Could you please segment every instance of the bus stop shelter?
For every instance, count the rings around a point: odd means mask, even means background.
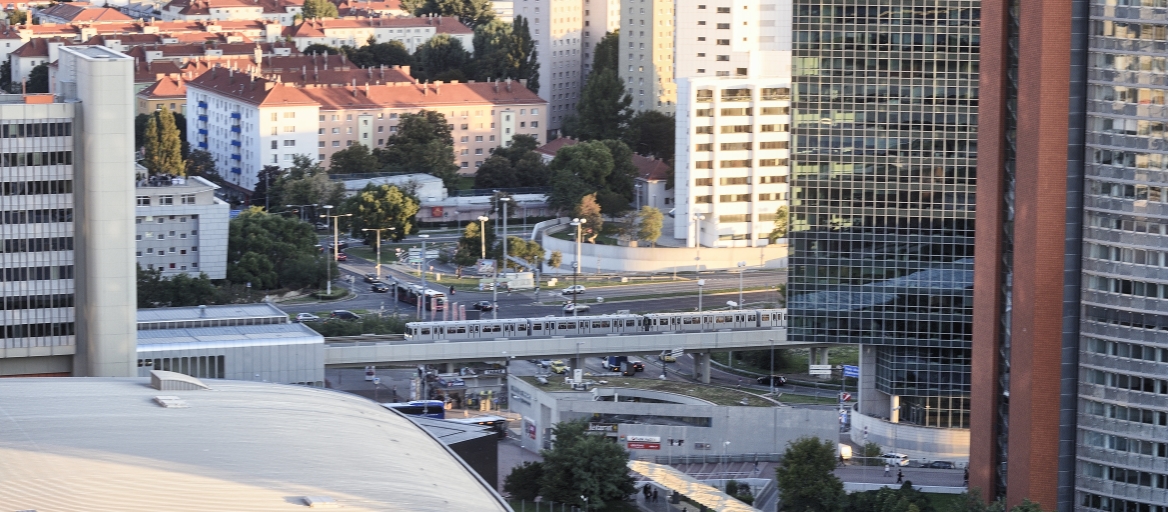
[[[651,480],[658,485],[676,492],[714,511],[721,512],[761,512],[754,508],[710,485],[699,481],[688,475],[669,466],[642,461],[631,460],[628,464],[631,470]]]

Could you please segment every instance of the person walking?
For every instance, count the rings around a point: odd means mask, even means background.
[[[897,483],[899,484],[903,482],[903,471],[898,469],[897,478]]]
[[[891,468],[887,461],[884,467],[884,476],[886,477],[890,476],[890,470]]]

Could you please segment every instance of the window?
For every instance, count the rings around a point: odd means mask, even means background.
[[[782,124],[769,124],[765,125],[760,125],[760,132],[783,132],[788,131],[788,125]]]
[[[716,61],[728,61],[730,60],[729,55],[717,55],[716,57]]]
[[[702,144],[696,144],[695,147],[695,151],[712,151],[712,143],[706,143]]]
[[[752,133],[752,125],[731,125],[729,126],[722,126],[720,132],[725,134],[732,133]]]
[[[195,194],[185,194],[181,196],[181,204],[195,204]],[[185,221],[185,216],[182,220]]]
[[[296,117],[296,113],[294,112],[285,112],[284,114],[283,112],[283,117],[287,119],[291,119]]]
[[[764,176],[760,177],[760,184],[783,184],[787,183],[787,176],[772,175],[770,176]]]
[[[694,128],[696,134],[713,134],[713,126],[698,126]]]
[[[163,196],[159,196],[159,205],[174,205],[174,195],[165,195]]]
[[[295,146],[296,141],[294,140],[284,140],[283,143],[284,146],[287,147]]]
[[[752,164],[751,160],[747,159],[745,160],[722,160],[720,163],[720,168],[749,168]]]
[[[717,9],[717,13],[730,13],[730,8],[728,7],[718,7]]]
[[[725,194],[719,196],[719,201],[723,203],[742,202],[751,202],[751,194]]]
[[[694,169],[713,169],[713,161],[694,161]]]
[[[729,30],[730,28],[730,24],[728,23],[718,23],[716,26],[717,29],[722,30],[722,29]]]
[[[279,144],[277,140],[272,140],[270,143],[270,148],[273,149],[278,149],[278,144]]]
[[[733,177],[731,178],[720,178],[719,182],[721,186],[722,185],[750,185],[750,177]]]
[[[713,186],[713,178],[697,178],[694,182],[694,186]]]
[[[760,110],[762,115],[785,115],[789,114],[789,107],[764,107]],[[766,99],[764,95],[764,99]]]
[[[137,206],[150,206],[151,201],[149,196],[137,196]]]
[[[713,109],[695,109],[695,117],[713,117]]]
[[[340,141],[338,140],[334,140],[331,145],[333,146],[331,147],[339,147],[340,145]]]
[[[720,149],[724,151],[747,150],[752,149],[752,142],[740,142],[738,143],[720,143]]]
[[[295,126],[285,126],[284,128],[284,132],[295,132]]]
[[[318,141],[318,147],[320,148],[324,148],[326,145],[326,141]]]
[[[736,223],[747,222],[749,215],[745,214],[733,214],[731,215],[723,215],[719,216],[719,223]]]
[[[712,203],[712,195],[705,195],[703,196],[695,196],[694,200],[695,204],[708,204]]]
[[[725,116],[752,116],[752,108],[724,108],[720,110],[720,115]]]
[[[759,167],[772,167],[787,166],[787,159],[759,159]]]
[[[760,143],[760,149],[788,149],[788,141],[767,141]]]

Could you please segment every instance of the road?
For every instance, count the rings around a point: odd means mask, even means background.
[[[599,286],[582,281],[588,288],[580,300],[591,307],[590,314],[612,314],[624,309],[636,313],[696,310],[699,302],[697,281],[691,275],[674,280],[667,278],[650,283]],[[378,310],[384,306],[386,312],[392,312],[396,306],[403,314],[410,306],[395,301],[391,295],[371,292],[368,285],[362,281],[364,274],[375,272],[375,263],[350,255],[348,261],[340,264],[343,277],[353,277],[355,297],[329,303],[279,304],[280,308],[292,314],[304,312],[314,313],[335,309]],[[498,293],[498,318],[518,318],[562,315],[562,305],[566,299],[557,292],[572,283],[572,278],[561,278],[556,290],[540,290],[538,300],[535,291]],[[712,272],[700,274],[705,290],[718,290],[723,293],[703,293],[702,306],[705,310],[728,308],[727,301],[738,301],[739,277],[737,273]],[[779,299],[775,287],[786,282],[786,271],[764,270],[743,273],[742,285],[747,288],[766,286],[768,290],[745,291],[742,296],[747,308],[762,303],[773,304]],[[402,283],[420,283],[420,279],[402,271],[405,266],[382,264],[383,279],[393,278]],[[459,291],[447,300],[468,305],[474,302],[494,299],[491,292]],[[453,269],[435,265],[435,269],[444,275],[453,275]],[[427,281],[431,288],[443,289],[441,282]],[[458,240],[455,236],[436,237],[430,240]],[[596,302],[603,297],[604,303]]]

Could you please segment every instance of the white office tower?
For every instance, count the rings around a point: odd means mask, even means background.
[[[677,85],[677,128],[675,166],[675,238],[686,239],[688,246],[727,247],[753,247],[766,245],[777,215],[788,204],[791,36],[791,4],[789,0],[701,0],[677,5],[675,35],[675,73]]]
[[[25,375],[129,376],[136,375],[136,283],[134,249],[134,136],[133,59],[99,45],[61,47],[52,94],[0,95],[0,343],[0,376]]]
[[[673,0],[622,0],[621,5],[621,32],[618,70],[628,92],[634,100],[631,105],[636,111],[655,110],[665,113],[673,113],[676,106],[676,86],[674,80],[674,6]]]

